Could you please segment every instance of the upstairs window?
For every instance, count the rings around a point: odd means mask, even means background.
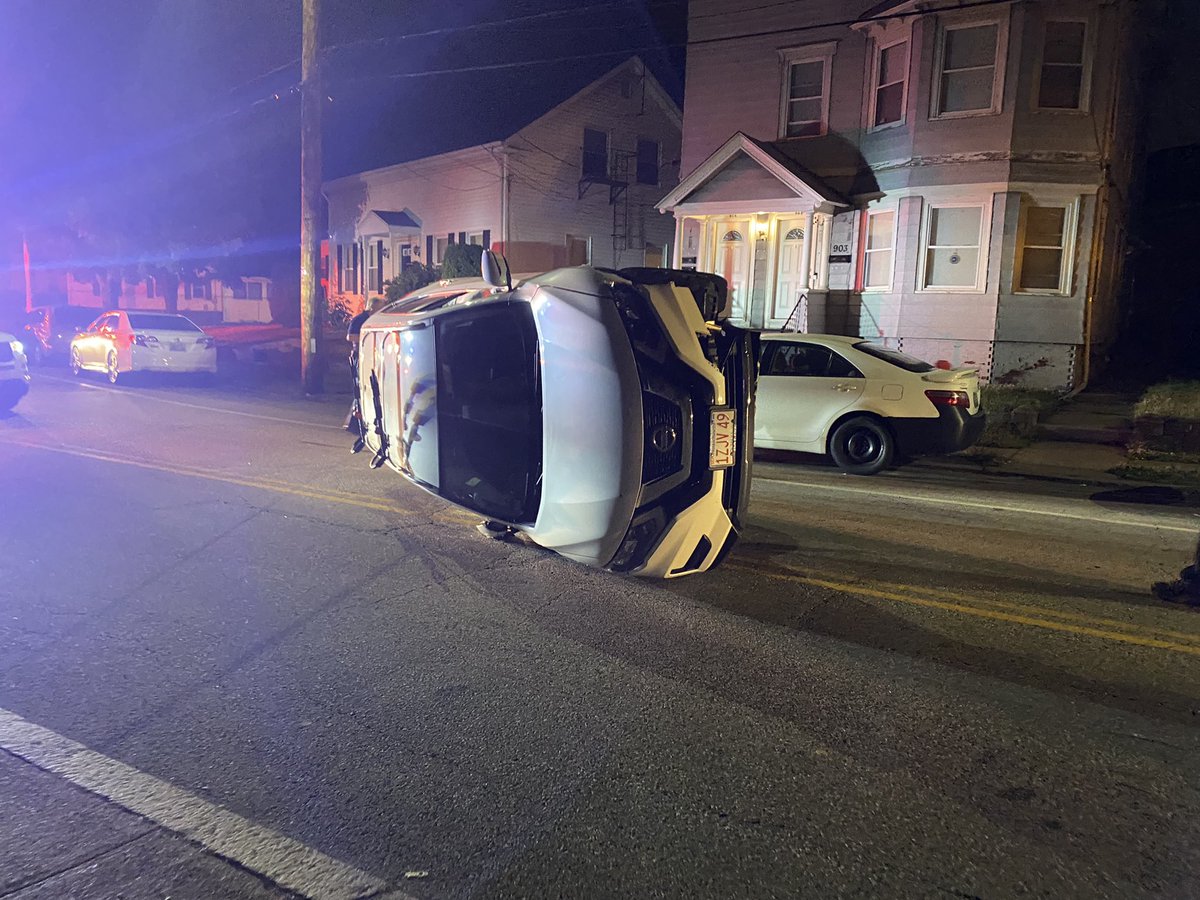
[[[1082,21],[1046,21],[1037,102],[1038,108],[1060,110],[1082,110],[1086,108],[1086,58],[1086,23]]]
[[[582,175],[586,178],[607,178],[609,157],[608,136],[607,132],[585,128],[583,135],[582,162]]]
[[[828,129],[829,91],[832,60],[835,42],[796,48],[780,51],[783,64],[783,85],[780,131],[781,138],[811,137],[825,134]]]
[[[885,47],[877,47],[875,69],[872,126],[879,127],[902,122],[904,118],[908,62],[908,41],[901,41]]]
[[[999,112],[1001,76],[999,69],[1000,49],[1003,37],[999,22],[981,24],[946,26],[942,31],[939,49],[934,110],[935,117]]]
[[[657,141],[639,138],[637,142],[636,179],[638,184],[657,186],[659,182],[659,145]]]

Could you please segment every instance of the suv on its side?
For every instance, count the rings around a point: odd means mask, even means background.
[[[523,533],[538,544],[587,565],[652,577],[673,577],[706,570],[724,558],[742,528],[749,491],[759,336],[727,324],[728,286],[718,275],[663,269],[605,270],[582,266],[555,270],[510,285],[504,262],[488,251],[484,256],[485,279],[501,290],[447,306],[375,313],[362,327],[358,360],[359,397],[373,466],[386,464],[417,485],[485,518],[485,534]]]

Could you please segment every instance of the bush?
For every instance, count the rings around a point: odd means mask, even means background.
[[[1052,391],[1027,389],[998,385],[984,385],[981,390],[982,396],[981,401],[988,418],[987,426],[978,443],[982,446],[1005,447],[1019,447],[1029,443],[1036,435],[1038,420],[1053,411],[1062,402],[1062,395]]]
[[[438,267],[423,265],[419,263],[412,263],[404,269],[400,275],[384,283],[384,293],[386,302],[392,302],[401,298],[407,294],[442,278],[442,274]]]
[[[442,277],[447,279],[461,277],[480,277],[483,248],[477,245],[467,244],[451,244],[446,247],[443,253],[442,264]]]
[[[1200,381],[1169,381],[1149,387],[1136,404],[1134,411],[1135,417],[1149,416],[1200,421]]]

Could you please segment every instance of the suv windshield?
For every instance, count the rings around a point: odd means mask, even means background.
[[[866,342],[853,345],[855,349],[913,373],[922,373],[932,371],[935,367],[927,362],[899,351]]]
[[[523,303],[503,303],[446,315],[436,320],[437,372],[437,417],[439,468],[438,490],[441,495],[490,517],[512,523],[534,522],[540,501],[542,457],[542,405],[537,334],[530,306]]]

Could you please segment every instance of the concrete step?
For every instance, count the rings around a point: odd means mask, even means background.
[[[1132,435],[1132,429],[1128,427],[1118,427],[1084,423],[1078,424],[1045,422],[1038,425],[1038,440],[1125,447]]]

